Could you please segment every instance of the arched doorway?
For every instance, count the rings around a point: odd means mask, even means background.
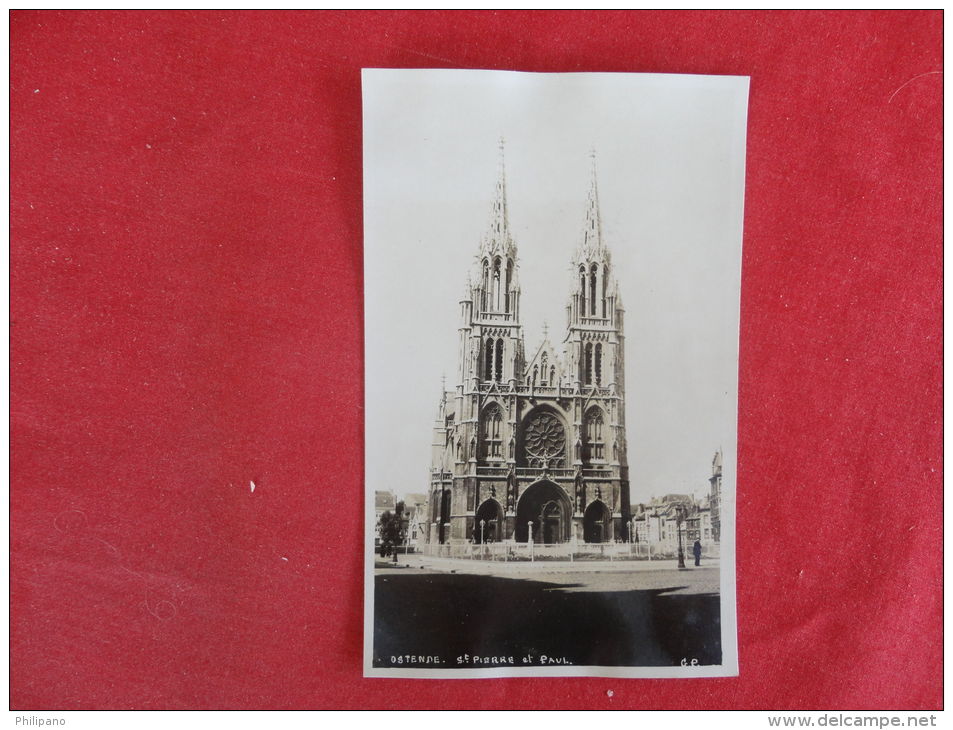
[[[502,534],[504,517],[501,505],[494,499],[488,499],[482,503],[476,513],[473,534],[473,540],[474,544],[500,542],[503,538]]]
[[[587,543],[601,543],[608,542],[611,537],[611,515],[607,507],[603,502],[596,500],[591,503],[587,508],[584,514],[583,527],[584,525],[584,541]]]
[[[527,542],[529,538],[529,522],[533,522],[532,535],[533,542],[549,544],[567,542],[570,536],[572,512],[571,503],[565,491],[558,485],[550,481],[540,481],[530,486],[520,498],[517,508],[515,538],[517,542]]]

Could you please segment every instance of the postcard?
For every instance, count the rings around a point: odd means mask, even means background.
[[[686,75],[371,69],[363,73],[365,286],[365,676],[459,678],[517,676],[701,677],[738,674],[735,597],[735,533],[739,309],[748,78]]]

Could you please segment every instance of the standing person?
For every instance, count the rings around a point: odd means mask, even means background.
[[[697,538],[693,546],[693,552],[695,560],[695,566],[700,566],[700,560],[702,549],[702,547],[700,542]]]

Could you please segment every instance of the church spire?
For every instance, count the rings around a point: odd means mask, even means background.
[[[517,250],[509,226],[506,180],[503,151],[503,141],[501,137],[499,145],[499,166],[488,231],[483,235],[475,263],[474,278],[476,284],[472,288],[473,313],[479,316],[487,313],[508,315],[505,320],[518,325],[520,289],[518,279]]]
[[[500,224],[503,231],[509,232],[509,225],[506,192],[505,161],[505,144],[504,139],[500,137],[498,145],[499,150],[497,182],[493,210],[493,216],[496,222]]]
[[[499,140],[499,156],[497,180],[491,214],[489,229],[483,238],[481,246],[481,255],[504,255],[515,259],[515,244],[512,238],[509,227],[504,151],[504,141],[502,136]]]
[[[583,230],[573,261],[573,274],[575,281],[569,303],[569,327],[597,325],[601,327],[606,325],[621,326],[621,319],[616,321],[617,310],[621,313],[621,303],[618,298],[617,287],[613,284],[611,256],[603,236],[596,170],[595,151],[590,151],[590,176]]]
[[[589,189],[587,198],[584,229],[577,255],[577,261],[587,261],[598,259],[608,261],[609,253],[603,240],[601,217],[599,206],[595,151],[591,150],[589,155],[591,160]]]

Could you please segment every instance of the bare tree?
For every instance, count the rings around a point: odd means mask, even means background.
[[[384,512],[379,518],[378,525],[381,540],[380,545],[381,558],[393,554],[393,562],[397,563],[397,553],[398,547],[404,540],[406,529],[405,503],[400,500],[396,505],[393,513],[389,510]]]

